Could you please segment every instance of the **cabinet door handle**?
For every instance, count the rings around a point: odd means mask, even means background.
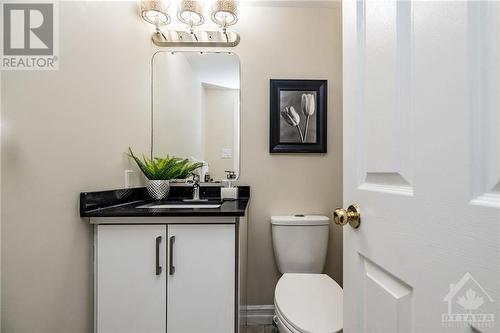
[[[160,247],[162,239],[161,235],[156,238],[156,261],[155,265],[156,275],[160,275],[162,272],[162,268],[160,264]]]
[[[174,250],[175,236],[171,236],[170,238],[169,245],[169,273],[170,275],[174,275],[175,273],[175,267],[173,262],[174,254],[173,252]]]

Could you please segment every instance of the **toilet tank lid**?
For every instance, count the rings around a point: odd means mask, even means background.
[[[271,224],[276,225],[288,225],[292,226],[303,225],[312,225],[310,226],[319,225],[327,225],[330,223],[330,219],[326,216],[314,215],[296,215],[292,216],[271,216]]]

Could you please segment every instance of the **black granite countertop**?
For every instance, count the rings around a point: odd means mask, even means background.
[[[250,189],[247,185],[238,187],[239,195],[239,199],[231,201],[220,201],[220,187],[216,186],[204,186],[200,188],[200,198],[209,200],[202,203],[205,204],[222,204],[219,208],[149,208],[136,208],[149,203],[162,204],[190,204],[181,201],[192,197],[192,188],[183,186],[176,187],[172,186],[168,201],[155,202],[149,198],[145,188],[137,188],[95,192],[84,192],[80,194],[80,216],[92,218],[119,217],[240,217],[245,216],[246,209],[249,201],[250,193]]]

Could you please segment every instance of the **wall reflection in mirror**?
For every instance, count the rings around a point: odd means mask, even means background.
[[[240,170],[240,68],[239,59],[235,54],[220,53],[177,52],[158,52],[153,56],[152,67],[152,152],[154,156],[172,155],[205,162],[205,167],[200,172],[201,182],[226,180],[226,171],[235,171],[238,177]]]

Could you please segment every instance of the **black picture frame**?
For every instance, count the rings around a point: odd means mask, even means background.
[[[277,154],[282,153],[286,154],[295,153],[327,153],[327,80],[301,80],[279,79],[270,79],[270,145],[269,150],[271,154]],[[311,92],[316,94],[316,129],[316,139],[314,143],[288,142],[281,142],[280,136],[281,126],[281,112],[283,108],[281,104],[281,91]]]

